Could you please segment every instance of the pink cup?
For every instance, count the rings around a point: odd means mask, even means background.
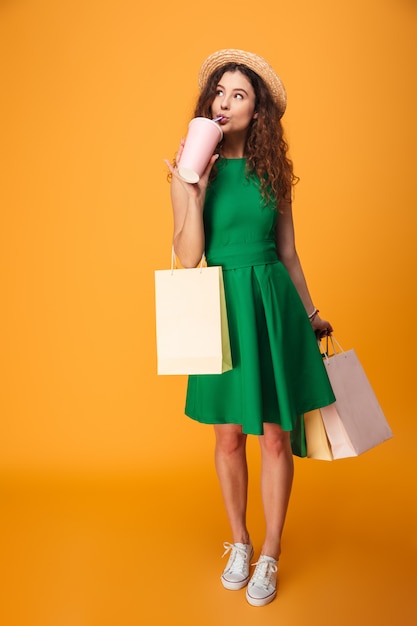
[[[207,166],[216,146],[221,140],[223,136],[223,132],[220,126],[215,122],[210,119],[202,117],[196,117],[190,121],[187,135],[184,147],[178,167],[178,175],[185,181],[191,183],[197,183]]]

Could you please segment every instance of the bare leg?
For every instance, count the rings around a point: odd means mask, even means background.
[[[241,425],[223,424],[214,426],[216,438],[215,459],[215,464],[232,533],[232,543],[250,544],[250,540],[246,524],[247,494],[248,484],[248,473],[246,455],[246,440],[247,436],[242,433]]]
[[[259,437],[262,458],[261,487],[266,525],[266,535],[262,550],[262,554],[278,559],[281,551],[281,538],[290,496],[294,471],[293,459],[290,441],[290,432],[284,432],[277,424],[264,423],[264,435]]]

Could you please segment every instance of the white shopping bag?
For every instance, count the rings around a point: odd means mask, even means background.
[[[329,406],[321,407],[315,415],[306,414],[306,424],[307,454],[313,458],[329,459],[329,453],[326,441],[322,438],[319,446],[317,436],[312,437],[320,428],[317,422],[318,416],[322,419],[331,452],[330,459],[338,459],[357,456],[390,438],[393,434],[362,366],[354,350],[343,351],[337,343],[340,353],[336,351],[332,340],[334,354],[329,356],[327,351],[324,355],[324,363],[337,401]],[[310,452],[308,442],[308,429],[307,425],[308,421],[316,423],[314,427],[310,424],[311,439]]]
[[[205,267],[201,264],[198,268],[161,270],[155,271],[156,323],[158,374],[220,374],[232,368],[232,364],[222,270],[221,266]]]

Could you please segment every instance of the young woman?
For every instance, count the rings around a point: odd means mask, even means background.
[[[281,551],[281,538],[293,480],[293,454],[306,455],[303,425],[303,413],[332,403],[335,399],[317,346],[317,338],[333,332],[330,323],[320,318],[309,293],[295,245],[291,201],[295,179],[280,121],[286,106],[286,92],[279,77],[264,59],[252,53],[228,48],[208,57],[202,65],[199,76],[200,94],[194,115],[221,119],[223,138],[199,182],[195,185],[184,182],[177,173],[184,142],[180,146],[174,166],[167,162],[172,175],[171,192],[174,220],[174,248],[182,264],[187,267],[196,266],[205,250],[208,265],[222,265],[230,334],[233,370],[220,375],[189,376],[185,413],[191,418],[214,426],[216,440],[215,461],[233,541],[224,545],[230,558],[220,579],[225,588],[235,590],[247,586],[246,597],[250,605],[261,606],[271,602],[276,595],[278,561]],[[245,440],[250,433],[259,437],[262,460],[261,488],[267,532],[252,577],[248,572],[254,552],[246,522],[248,475]]]

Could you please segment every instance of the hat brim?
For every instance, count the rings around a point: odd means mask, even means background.
[[[276,103],[282,116],[285,111],[287,101],[285,88],[280,78],[266,60],[256,54],[236,49],[225,49],[216,52],[209,56],[203,63],[200,69],[198,81],[200,91],[204,88],[211,74],[218,69],[229,63],[235,63],[244,65],[248,67],[256,73],[263,79]]]

